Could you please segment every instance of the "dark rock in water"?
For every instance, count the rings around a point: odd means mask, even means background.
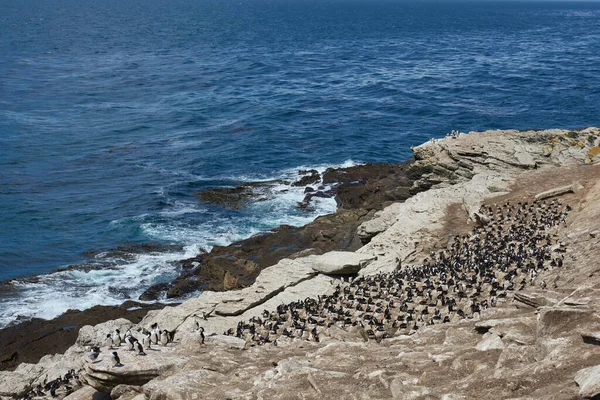
[[[183,247],[181,245],[158,243],[127,243],[111,249],[103,251],[87,251],[85,256],[97,258],[99,255],[102,258],[119,258],[134,254],[158,253],[166,252],[181,251]]]
[[[336,193],[334,189],[327,191],[313,191],[306,193],[305,197],[304,197],[303,201],[298,203],[298,208],[303,210],[307,210],[311,209],[310,204],[312,199],[316,197],[321,198],[330,198],[335,196]]]
[[[131,298],[127,290],[123,288],[118,288],[110,286],[108,289],[109,293],[116,295],[124,299],[129,299]]]
[[[131,301],[127,301],[120,306],[96,306],[84,311],[69,310],[62,315],[52,320],[46,320],[34,318],[5,328],[0,331],[0,370],[7,370],[12,369],[22,362],[31,363],[37,363],[41,357],[47,354],[63,353],[75,342],[81,327],[87,325],[94,325],[114,319],[125,318],[135,323],[139,322],[149,310],[164,308],[163,304],[144,304]]]
[[[307,186],[304,191],[304,193],[310,193],[315,191],[315,189],[309,186]]]
[[[169,289],[170,285],[169,283],[159,283],[151,286],[147,289],[140,295],[139,300],[146,301],[153,301],[157,300]]]
[[[297,254],[303,254],[307,251],[316,254],[337,250],[353,251],[361,247],[362,243],[356,233],[358,226],[366,220],[371,218],[375,211],[381,209],[391,202],[403,200],[410,196],[409,190],[413,181],[406,176],[407,164],[367,164],[348,168],[327,170],[323,177],[323,183],[334,187],[329,191],[320,186],[318,191],[308,191],[298,207],[306,209],[311,208],[311,199],[318,197],[329,198],[335,196],[339,208],[336,213],[319,217],[311,223],[299,228],[284,225],[270,232],[259,234],[228,246],[216,246],[208,253],[180,262],[184,273],[169,284],[155,285],[148,289],[140,299],[157,299],[165,292],[170,299],[187,295],[198,290],[210,290],[219,291],[242,288],[253,284],[261,269],[275,264],[284,258],[293,257]],[[316,179],[318,172],[310,170],[301,172]],[[242,190],[233,193],[246,193]]]
[[[197,291],[203,287],[203,283],[193,280],[185,279],[187,280],[181,280],[178,285],[169,288],[167,292],[167,298],[178,298],[182,297],[187,294]]]
[[[323,176],[323,183],[328,184],[336,182],[341,183],[336,188],[336,201],[339,208],[348,209],[364,208],[368,210],[380,209],[391,202],[406,200],[410,195],[408,190],[412,185],[413,178],[408,177],[406,173],[408,164],[366,164],[353,167],[326,171]]]
[[[297,187],[304,186],[317,183],[321,181],[321,177],[318,171],[313,169],[311,170],[303,170],[299,171],[300,176],[301,175],[305,175],[300,179],[292,184],[292,185]]]
[[[201,200],[205,202],[217,204],[229,209],[237,209],[246,207],[248,199],[254,196],[254,192],[251,188],[243,186],[232,188],[219,188],[209,189],[199,192],[198,195]]]
[[[208,189],[197,192],[196,194],[201,201],[219,205],[226,208],[235,209],[245,208],[249,203],[261,201],[265,199],[264,194],[265,189],[285,182],[278,180],[271,181],[251,182],[243,183],[236,187],[225,187]]]

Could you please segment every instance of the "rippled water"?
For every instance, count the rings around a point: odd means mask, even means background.
[[[548,2],[341,0],[141,0],[133,3],[113,0],[0,1],[0,280],[42,274],[71,263],[90,262],[88,251],[104,251],[125,243],[171,242],[183,246],[183,250],[139,257],[112,270],[60,273],[35,282],[22,283],[3,301],[0,324],[20,314],[50,317],[71,307],[119,303],[126,296],[134,297],[152,282],[168,279],[176,272],[170,262],[216,244],[226,244],[284,223],[300,225],[335,208],[334,201],[323,201],[314,212],[306,213],[294,208],[303,192],[273,186],[265,195],[269,200],[236,212],[198,202],[195,192],[204,188],[235,185],[248,180],[294,177],[298,169],[377,161],[402,161],[411,156],[409,147],[457,128],[463,131],[502,128],[574,128],[600,124],[600,2]]]

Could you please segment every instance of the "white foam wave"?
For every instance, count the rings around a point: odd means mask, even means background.
[[[168,201],[169,208],[153,215],[148,213],[112,221],[109,226],[116,227],[136,222],[145,236],[151,240],[184,244],[184,250],[175,252],[140,254],[127,262],[115,260],[109,268],[88,271],[78,270],[66,270],[41,277],[38,282],[15,282],[16,294],[2,298],[3,306],[0,310],[0,327],[20,317],[29,318],[35,317],[48,319],[56,317],[69,309],[81,310],[97,305],[118,305],[128,298],[137,299],[145,289],[153,284],[174,278],[177,273],[176,261],[196,256],[202,249],[208,251],[215,245],[224,246],[285,224],[295,226],[303,226],[321,215],[336,212],[335,198],[312,197],[309,210],[298,210],[298,203],[305,198],[304,187],[296,187],[290,184],[300,178],[298,171],[315,169],[321,174],[328,168],[344,168],[358,165],[354,161],[348,160],[338,165],[310,165],[284,170],[272,177],[240,176],[230,178],[235,181],[277,181],[277,183],[260,188],[262,201],[249,204],[247,208],[236,213],[208,215],[205,221],[193,223],[185,215],[204,213],[208,210],[199,204],[188,201]],[[99,262],[108,260],[107,253],[100,253],[95,257]],[[186,297],[192,297],[198,294],[194,293]]]
[[[12,282],[19,294],[3,298],[3,306],[0,310],[0,327],[20,318],[38,318],[51,319],[70,309],[83,310],[96,305],[118,305],[128,298],[137,299],[148,286],[166,279],[175,277],[176,273],[173,262],[195,256],[199,253],[199,248],[195,246],[188,246],[179,252],[142,254],[135,257],[134,261],[108,269],[86,271],[80,270],[66,270],[43,276],[39,282],[16,281]]]

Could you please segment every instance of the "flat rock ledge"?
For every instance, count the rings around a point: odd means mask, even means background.
[[[308,262],[312,263],[312,269],[317,272],[329,275],[337,275],[356,274],[363,268],[376,259],[376,257],[352,252],[333,251],[322,255],[312,256],[307,257]]]

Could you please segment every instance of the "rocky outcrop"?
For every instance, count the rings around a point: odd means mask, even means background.
[[[34,319],[0,330],[0,370],[12,369],[21,363],[37,363],[44,354],[64,353],[76,340],[80,329],[87,325],[96,325],[102,322],[123,317],[137,323],[145,316],[148,310],[162,308],[163,304],[145,304],[128,301],[119,306],[96,306],[83,311],[71,310],[50,321],[39,319]]]
[[[142,357],[121,348],[123,367],[113,367],[102,348],[102,360],[85,363],[82,381],[121,400],[209,398],[286,399],[299,397],[327,399],[350,398],[390,399],[576,398],[597,396],[597,370],[600,363],[596,334],[600,329],[600,295],[597,260],[600,238],[589,233],[597,231],[600,218],[599,166],[579,167],[587,148],[572,148],[569,141],[555,138],[577,136],[563,131],[523,132],[505,131],[465,135],[432,142],[415,149],[418,166],[432,187],[403,202],[391,204],[361,226],[362,238],[368,243],[352,252],[312,254],[280,259],[271,266],[264,266],[253,285],[231,292],[208,291],[179,305],[149,312],[141,322],[131,326],[135,336],[155,323],[174,334],[172,343]],[[255,340],[223,335],[229,328],[234,330],[239,322],[261,326],[257,319],[278,321],[278,307],[295,302],[324,302],[324,296],[333,293],[349,298],[347,276],[336,277],[333,272],[350,264],[362,276],[385,280],[384,271],[394,272],[419,263],[448,246],[451,234],[462,238],[489,218],[481,204],[501,208],[507,199],[515,202],[532,202],[536,193],[580,181],[582,189],[562,194],[573,210],[559,225],[548,229],[550,259],[564,264],[518,277],[517,285],[524,279],[528,288],[518,291],[504,275],[489,276],[488,286],[496,278],[505,296],[496,298],[497,305],[469,311],[477,296],[460,297],[457,306],[468,312],[463,318],[455,314],[447,323],[415,324],[413,329],[378,336],[372,319],[380,320],[397,313],[400,306],[390,301],[390,293],[398,288],[377,284],[370,291],[371,317],[346,325],[345,316],[353,320],[355,309],[328,303],[323,315],[311,315],[298,308],[298,319],[325,318],[318,340],[281,335],[260,347]],[[33,366],[22,366],[14,373],[0,377],[5,382],[26,382],[19,390],[35,384],[50,370],[59,370],[69,363],[83,363],[86,347],[117,326],[128,327],[131,322],[123,320],[81,329],[77,342],[68,352]],[[427,275],[411,289],[420,300],[411,303],[412,322],[442,307],[444,288],[437,276],[425,284]],[[596,130],[587,130],[579,136],[595,134]],[[204,343],[198,325],[204,329]]]
[[[375,259],[375,258],[352,252],[344,252],[334,251],[318,256],[309,256],[307,260],[311,265],[312,270],[329,275],[353,275],[357,273]]]

